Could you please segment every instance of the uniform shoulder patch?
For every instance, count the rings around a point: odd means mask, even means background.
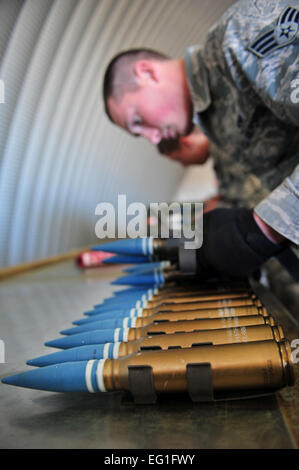
[[[276,26],[257,36],[254,41],[246,48],[260,58],[263,58],[275,50],[285,46],[293,42],[295,39],[299,30],[299,9],[291,6],[287,6],[280,15]]]

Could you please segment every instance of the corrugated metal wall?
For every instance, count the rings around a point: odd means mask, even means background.
[[[115,53],[124,48],[143,46],[158,48],[175,57],[182,56],[187,45],[202,41],[208,28],[233,1],[226,0],[0,0],[0,79],[4,89],[5,102],[0,105],[0,266],[6,266],[45,257],[95,242],[96,205],[102,201],[116,203],[118,194],[126,194],[128,202],[137,201],[146,203],[170,200],[184,172],[179,165],[160,157],[152,146],[143,140],[131,138],[111,124],[104,115],[101,97],[101,84],[105,65]]]

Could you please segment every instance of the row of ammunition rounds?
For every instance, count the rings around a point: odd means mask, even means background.
[[[247,283],[230,283],[218,285],[213,281],[199,287],[192,276],[186,282],[172,281],[163,285],[144,286],[140,288],[124,290],[85,313],[85,318],[73,322],[76,326],[61,332],[64,336],[44,344],[61,350],[56,352],[27,361],[28,365],[40,367],[2,380],[7,384],[52,391],[74,391],[107,392],[116,390],[131,391],[138,402],[142,402],[142,397],[161,393],[188,392],[194,401],[207,400],[207,389],[211,400],[224,392],[228,397],[236,392],[245,394],[273,392],[295,382],[290,347],[281,327],[253,292]],[[134,276],[143,270],[139,266]]]

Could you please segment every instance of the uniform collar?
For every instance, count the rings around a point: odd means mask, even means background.
[[[194,115],[193,118],[196,122],[198,117],[196,113],[200,113],[204,111],[209,107],[211,103],[211,99],[209,85],[208,71],[204,63],[202,50],[200,46],[191,46],[186,49],[185,58],[185,65],[189,87],[193,104]]]

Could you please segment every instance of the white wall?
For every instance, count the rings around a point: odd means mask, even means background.
[[[152,202],[170,201],[184,172],[179,165],[159,156],[154,148],[144,141],[131,138],[111,124],[104,115],[101,97],[101,79],[106,64],[115,53],[122,49],[142,46],[159,48],[174,57],[182,56],[187,45],[201,41],[209,27],[233,1],[228,0],[0,0],[0,79],[5,86],[5,102],[0,104],[0,266],[6,266],[49,256],[95,242],[94,226],[97,219],[94,212],[97,204],[104,201],[116,203],[118,194],[126,194],[128,201]]]

